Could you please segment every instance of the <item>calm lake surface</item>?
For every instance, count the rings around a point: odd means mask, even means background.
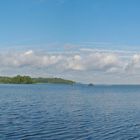
[[[0,140],[131,140],[140,139],[140,86],[97,86],[91,87],[84,85],[73,85],[75,86],[67,85],[40,84],[36,85],[0,85]]]

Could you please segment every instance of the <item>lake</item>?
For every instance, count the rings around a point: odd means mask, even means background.
[[[21,85],[8,85],[0,85],[0,140],[131,140],[140,139],[140,86],[95,86],[91,87],[86,85],[57,85],[53,84]]]

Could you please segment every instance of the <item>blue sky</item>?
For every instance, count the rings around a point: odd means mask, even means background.
[[[25,74],[35,76],[54,76],[67,78],[86,83],[90,82],[102,84],[102,83],[109,84],[136,84],[140,83],[140,28],[140,1],[138,0],[83,0],[9,0],[0,0],[0,51],[1,62],[0,75],[8,75]]]
[[[24,45],[29,44],[33,45],[35,44],[60,43],[62,44],[67,43],[96,42],[110,42],[114,44],[135,46],[139,46],[140,42],[139,35],[140,37],[140,27],[139,29],[140,21],[139,15],[140,13],[140,8],[139,10],[140,0],[116,0],[118,1],[110,0],[11,0],[2,0],[0,3],[0,20],[1,18],[0,27],[0,44],[12,45],[19,44]]]

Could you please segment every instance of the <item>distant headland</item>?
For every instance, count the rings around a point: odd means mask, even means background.
[[[2,76],[0,78],[0,84],[31,84],[46,83],[61,84],[74,84],[77,82],[70,80],[68,80],[60,78],[43,78],[41,77],[37,78],[33,78],[29,76],[24,76],[18,75],[14,77],[10,77]]]

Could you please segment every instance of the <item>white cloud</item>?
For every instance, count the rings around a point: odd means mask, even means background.
[[[101,53],[97,52],[99,53],[92,53],[86,56],[85,63],[85,64],[87,68],[88,69],[92,69],[92,70],[96,69],[98,70],[102,70],[104,71],[113,67],[119,67],[120,63],[121,63],[118,56],[114,54],[106,53]]]
[[[80,70],[84,71],[89,70],[100,70],[105,71],[113,68],[118,68],[122,66],[123,60],[120,60],[120,58],[117,54],[108,52],[90,52],[88,53],[80,52],[76,54],[69,54],[69,55],[66,53],[61,54],[57,54],[43,53],[34,52],[33,50],[28,50],[30,51],[20,52],[14,52],[2,54],[0,54],[0,65],[4,67],[4,66],[15,67],[39,67],[43,68],[48,67],[52,65],[54,65],[54,67],[61,66],[62,66],[62,69],[71,70]]]
[[[125,70],[126,68],[126,71],[132,72],[135,73],[133,72],[138,73],[135,71],[140,70],[140,54],[134,54],[130,60],[126,65]]]
[[[58,52],[52,53],[54,52],[40,51],[29,50],[25,51],[20,51],[0,53],[0,74],[5,74],[5,75],[9,73],[16,74],[23,73],[38,75],[55,75],[67,77],[68,75],[74,78],[79,77],[81,77],[77,74],[86,75],[85,80],[86,78],[91,79],[92,75],[94,77],[99,76],[101,78],[100,79],[104,79],[105,75],[110,75],[107,77],[111,77],[115,79],[116,76],[120,77],[125,76],[136,75],[140,75],[140,54],[135,53],[131,54],[126,52],[127,53],[121,53],[117,51],[110,51],[104,50],[106,51],[100,50],[96,51],[84,50],[80,50],[76,52],[72,53],[66,52],[61,52],[63,53]],[[96,80],[99,79],[98,77],[94,79]],[[88,77],[90,74],[90,78]]]
[[[82,61],[83,58],[79,55],[73,55],[75,56],[70,56],[66,58],[64,64],[65,64],[64,67],[65,69],[78,70],[84,70],[85,69],[83,63],[82,64],[83,59]]]

